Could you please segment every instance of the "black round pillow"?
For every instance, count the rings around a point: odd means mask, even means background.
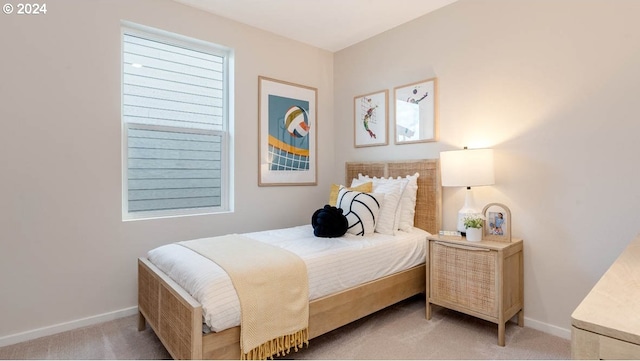
[[[314,235],[318,237],[325,237],[329,238],[342,236],[346,233],[348,226],[348,222],[341,208],[337,208],[326,204],[324,207],[315,211],[312,217],[312,225],[314,229]]]

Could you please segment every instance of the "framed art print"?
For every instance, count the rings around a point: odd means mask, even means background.
[[[434,78],[394,88],[395,106],[395,143],[400,144],[437,141],[437,78]]]
[[[375,146],[388,144],[388,135],[387,131],[388,125],[388,90],[387,90],[354,97],[354,147],[360,147]]]
[[[259,186],[317,185],[317,89],[310,87],[259,76],[258,116],[259,140]]]

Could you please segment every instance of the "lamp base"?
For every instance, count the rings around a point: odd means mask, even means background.
[[[457,229],[464,237],[466,234],[466,228],[464,224],[464,219],[469,216],[475,215],[479,215],[480,213],[475,206],[475,204],[472,191],[470,187],[467,187],[465,198],[465,203],[462,208],[458,212],[457,225]]]

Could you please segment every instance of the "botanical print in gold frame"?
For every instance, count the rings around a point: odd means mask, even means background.
[[[311,87],[259,76],[258,123],[259,145],[259,173],[258,186],[317,185],[317,89]]]
[[[434,78],[397,87],[394,89],[395,109],[395,144],[401,144],[437,141],[437,78]]]
[[[354,97],[354,147],[360,147],[388,145],[388,90],[384,90]]]

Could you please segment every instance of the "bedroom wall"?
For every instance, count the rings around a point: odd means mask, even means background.
[[[0,42],[2,57],[0,69],[0,153],[3,161],[0,184],[0,345],[134,312],[136,303],[136,259],[153,247],[175,241],[234,232],[242,232],[303,224],[325,200],[329,182],[333,168],[333,54],[167,0],[67,0],[48,2],[48,14],[37,16],[0,15]],[[121,121],[120,117],[121,57],[120,23],[122,19],[235,48],[235,211],[227,214],[126,222],[121,221]],[[318,88],[318,187],[257,187],[257,92],[258,74]],[[282,207],[274,212],[274,204]]]
[[[335,54],[334,93],[336,150],[335,181],[344,181],[339,177],[345,160],[437,158],[440,151],[468,147],[490,147],[495,149],[496,185],[475,189],[477,203],[501,202],[509,206],[512,212],[514,235],[525,239],[525,314],[528,325],[569,338],[571,312],[625,247],[640,232],[640,191],[636,184],[640,176],[637,158],[640,151],[637,97],[640,92],[640,25],[637,21],[640,2],[632,0],[527,0],[460,0],[455,3]],[[394,145],[391,126],[391,146],[353,148],[353,96],[389,88],[393,100],[393,87],[432,77],[438,77],[440,141],[411,145]],[[444,229],[454,229],[457,211],[464,202],[464,189],[444,188]],[[393,103],[390,103],[390,121],[393,122]]]

